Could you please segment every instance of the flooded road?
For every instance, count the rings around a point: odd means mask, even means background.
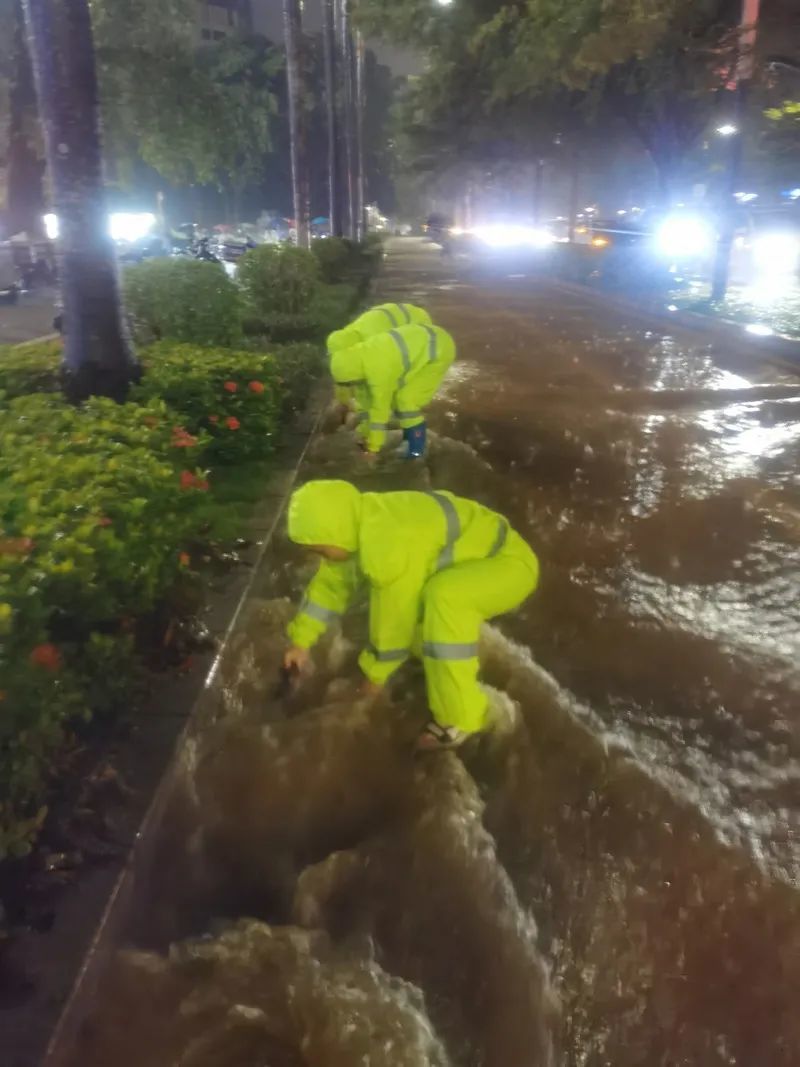
[[[349,477],[363,488],[447,488],[498,508],[533,545],[543,563],[541,588],[519,613],[487,627],[482,639],[483,676],[493,689],[496,730],[458,755],[413,756],[411,743],[425,716],[423,676],[413,664],[401,673],[386,704],[368,706],[356,696],[356,657],[365,632],[363,607],[322,644],[314,676],[286,700],[273,696],[285,622],[309,572],[304,558],[279,537],[219,670],[212,712],[191,747],[122,951],[114,961],[70,1067],[313,1065],[501,1067],[795,1067],[800,1061],[800,748],[798,563],[800,559],[800,378],[698,330],[687,336],[603,306],[602,299],[516,277],[476,278],[415,241],[396,243],[381,282],[380,298],[416,300],[457,337],[459,359],[429,415],[434,438],[424,466],[386,457],[373,472],[360,467],[346,431],[318,438],[300,477]]]

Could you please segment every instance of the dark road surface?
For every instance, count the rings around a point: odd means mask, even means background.
[[[397,679],[391,706],[369,706],[355,698],[355,656],[364,636],[363,610],[321,646],[315,675],[283,706],[271,700],[284,623],[309,571],[282,539],[275,545],[223,671],[216,719],[187,756],[183,786],[162,836],[156,865],[128,935],[137,949],[119,956],[71,1067],[180,1064],[184,1067],[352,1067],[546,1067],[796,1067],[800,1060],[800,713],[798,564],[800,560],[800,378],[757,352],[701,332],[668,331],[587,295],[523,277],[478,278],[440,258],[433,247],[408,239],[393,244],[378,296],[422,302],[456,338],[459,358],[429,415],[435,438],[424,466],[386,456],[375,471],[363,471],[345,430],[318,439],[301,477],[350,477],[364,488],[434,487],[476,497],[505,513],[541,556],[543,584],[519,613],[486,627],[481,656],[497,722],[493,734],[459,753],[413,758],[410,742],[425,713],[420,673],[411,666]]]
[[[0,303],[0,344],[13,344],[33,340],[51,334],[53,330],[55,291],[51,289],[40,289],[20,294],[17,304],[12,305],[4,301]]]

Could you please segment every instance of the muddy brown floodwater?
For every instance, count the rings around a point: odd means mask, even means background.
[[[321,645],[315,674],[285,701],[271,699],[285,624],[309,565],[279,537],[220,670],[217,710],[187,753],[149,881],[70,1063],[74,1067],[308,1067],[550,1067],[796,1067],[800,1062],[799,719],[800,385],[796,376],[710,333],[667,331],[587,296],[522,277],[476,277],[411,240],[393,245],[380,296],[419,300],[457,337],[460,359],[430,414],[435,435],[425,464],[409,465],[389,455],[374,472],[360,469],[346,431],[318,438],[301,475],[351,477],[363,488],[446,487],[504,511],[542,559],[542,587],[520,612],[485,628],[481,658],[498,724],[492,734],[455,754],[414,757],[410,745],[425,712],[421,671],[405,667],[387,704],[368,708],[357,696],[356,656],[365,631],[363,607]]]

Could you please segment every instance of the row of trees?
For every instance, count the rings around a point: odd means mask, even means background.
[[[747,102],[747,127],[759,129],[757,162],[762,168],[772,163],[765,138],[782,138],[784,153],[800,155],[793,103],[773,99],[786,90],[777,83],[769,54],[782,49],[799,55],[800,33],[794,0],[770,0],[764,4],[756,53],[751,57],[752,35],[742,27],[742,0],[575,0],[567,6],[557,0],[459,0],[444,8],[425,0],[359,0],[359,16],[365,29],[425,48],[427,67],[406,98],[403,117],[404,155],[433,177],[468,189],[472,175],[526,166],[540,174],[542,161],[554,160],[574,176],[581,164],[588,168],[627,145],[639,146],[653,166],[658,200],[667,205],[681,186],[702,181],[714,192],[722,193],[727,160],[721,146],[708,150],[709,135],[719,123],[729,121],[737,107],[735,89],[744,64],[754,59],[756,82]],[[758,15],[758,5],[750,3],[744,17],[751,20]],[[772,100],[771,121],[764,119],[764,110]]]

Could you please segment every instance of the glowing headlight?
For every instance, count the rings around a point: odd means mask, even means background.
[[[43,216],[43,221],[46,235],[49,240],[56,240],[59,235],[59,227],[58,220],[55,214],[50,213]]]
[[[473,232],[476,237],[484,243],[494,248],[508,248],[525,246],[542,248],[552,244],[555,239],[548,231],[539,228],[519,225],[491,225],[476,227]]]
[[[656,234],[657,247],[661,253],[672,259],[691,257],[705,253],[712,247],[713,234],[710,226],[701,219],[690,216],[672,216],[664,220]]]
[[[756,237],[753,243],[753,255],[755,264],[760,272],[772,274],[786,274],[796,271],[800,262],[800,238],[795,234],[788,232],[777,232]]]
[[[109,232],[113,240],[124,240],[133,242],[147,235],[155,223],[155,216],[150,213],[112,213],[109,218]]]

